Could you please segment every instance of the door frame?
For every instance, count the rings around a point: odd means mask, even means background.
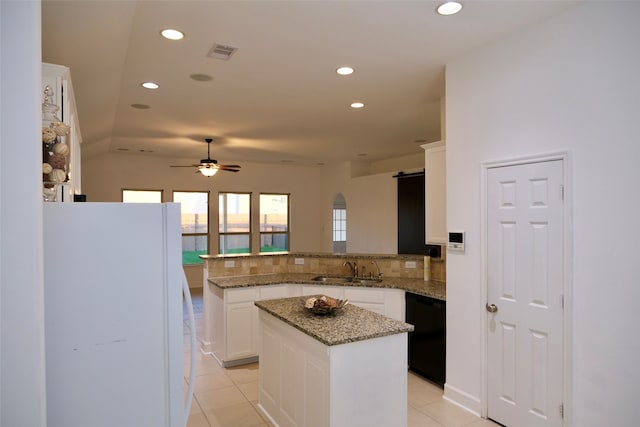
[[[481,312],[481,318],[486,319],[482,322],[481,333],[481,364],[482,368],[481,385],[481,416],[486,419],[488,415],[488,324],[485,305],[488,297],[488,225],[487,220],[488,176],[489,170],[494,168],[558,160],[562,160],[563,168],[564,201],[563,212],[563,293],[564,297],[563,338],[563,425],[572,426],[572,373],[573,311],[573,285],[573,268],[572,257],[573,253],[572,194],[572,174],[571,153],[567,151],[545,153],[499,160],[481,162],[481,201],[482,205],[481,214],[481,272],[482,276],[481,285],[481,302],[478,308]]]

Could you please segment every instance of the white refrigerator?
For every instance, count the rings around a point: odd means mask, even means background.
[[[185,356],[182,295],[184,278],[181,257],[180,204],[69,203],[44,203],[45,334],[47,427],[184,427],[189,404],[185,405],[184,376]]]

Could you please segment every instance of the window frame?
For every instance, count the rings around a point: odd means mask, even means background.
[[[123,203],[155,203],[157,202],[125,202],[124,199],[124,195],[125,191],[134,192],[160,193],[160,202],[157,203],[162,203],[163,203],[164,199],[164,190],[162,189],[151,189],[131,188],[121,188],[120,196],[120,201]]]
[[[210,233],[211,217],[210,210],[210,191],[208,190],[203,191],[197,190],[172,190],[172,200],[175,204],[175,193],[191,193],[206,194],[207,202],[207,228],[206,232],[192,233],[182,233],[182,208],[181,211],[181,238],[186,237],[200,237],[204,236],[207,242],[206,245],[206,254],[210,253],[211,244]],[[184,257],[183,260],[183,265],[200,265],[204,262],[201,258],[199,262],[193,263],[184,263]],[[184,251],[181,252],[184,254]]]
[[[217,229],[218,239],[218,254],[224,255],[225,254],[230,254],[227,252],[223,252],[222,238],[228,236],[242,236],[246,235],[248,238],[249,245],[247,254],[251,254],[253,247],[252,239],[253,233],[253,215],[252,208],[253,204],[252,197],[252,192],[232,191],[218,191],[218,225]],[[220,196],[230,194],[248,196],[249,204],[249,216],[248,220],[249,230],[246,232],[224,232],[220,231],[221,222],[220,209],[221,211]],[[228,215],[225,203],[225,208],[224,215]],[[237,254],[245,254],[245,252],[240,252]]]
[[[259,218],[258,222],[259,228],[259,254],[271,253],[268,251],[262,251],[262,237],[265,235],[269,235],[273,236],[278,235],[286,235],[287,248],[283,252],[290,252],[291,246],[291,193],[265,192],[259,192],[259,202],[261,201],[262,196],[287,196],[286,223],[286,231],[262,231],[262,224],[260,218],[262,218],[262,204],[259,203]]]

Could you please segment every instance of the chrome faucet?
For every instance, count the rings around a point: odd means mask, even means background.
[[[349,266],[349,268],[351,276],[356,276],[357,274],[357,266],[354,267],[354,266],[351,262],[347,261],[343,263],[343,267],[345,266]]]
[[[376,261],[374,260],[372,260],[371,263],[372,264],[376,266],[378,273],[377,277],[380,279],[382,278],[382,272],[381,272],[379,267]],[[373,271],[370,272],[371,277],[373,277]]]

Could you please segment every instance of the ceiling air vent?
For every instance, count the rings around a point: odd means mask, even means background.
[[[229,60],[232,55],[239,49],[232,46],[220,44],[215,44],[210,50],[207,55],[208,57],[212,58],[225,60]]]

